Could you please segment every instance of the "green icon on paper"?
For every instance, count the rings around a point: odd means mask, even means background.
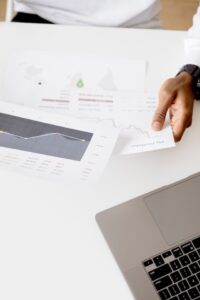
[[[78,88],[83,88],[84,87],[84,83],[82,79],[78,80],[76,84]]]

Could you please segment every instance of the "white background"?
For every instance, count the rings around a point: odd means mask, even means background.
[[[200,126],[199,105],[196,104],[194,125],[185,135],[183,141],[178,144],[176,148],[148,153],[112,158],[98,184],[87,189],[79,186],[71,187],[67,184],[50,182],[12,172],[0,171],[0,179],[1,185],[0,198],[0,300],[21,299],[76,300],[81,299],[93,300],[112,299],[119,300],[124,299],[129,300],[133,298],[101,234],[95,221],[95,215],[100,211],[125,201],[140,194],[182,178],[200,170],[200,145],[199,130]],[[161,82],[166,78],[175,74],[182,62],[183,44],[184,33],[180,32],[122,29],[76,28],[57,26],[0,24],[0,34],[2,43],[0,49],[0,67],[6,62],[6,56],[9,51],[24,50],[57,50],[62,49],[69,53],[87,53],[91,51],[95,54],[110,55],[138,59],[145,59],[149,60],[148,69],[148,78],[146,82],[146,89],[150,91],[157,90]]]

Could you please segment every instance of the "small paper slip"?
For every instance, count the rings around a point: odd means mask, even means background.
[[[117,127],[120,131],[120,136],[115,149],[115,153],[128,154],[137,153],[168,148],[175,146],[172,130],[170,125],[169,116],[167,115],[165,124],[162,130],[158,132],[152,129],[152,121],[153,115],[155,111],[157,102],[155,95],[144,93],[127,93],[129,94],[118,95],[119,99],[119,110],[116,117],[116,121]]]
[[[56,114],[48,113],[17,105],[0,102],[0,166],[31,174],[48,178],[59,179],[63,179],[69,182],[93,182],[99,178],[103,171],[110,157],[118,137],[118,130],[111,128],[105,128],[101,125],[84,122],[72,117],[61,116]]]

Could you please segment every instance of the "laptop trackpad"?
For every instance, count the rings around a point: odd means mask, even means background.
[[[194,177],[175,185],[150,195],[144,198],[145,203],[159,228],[164,238],[169,245],[180,241],[200,232],[200,174],[199,176]]]

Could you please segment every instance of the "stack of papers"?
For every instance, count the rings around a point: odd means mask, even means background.
[[[93,56],[71,56],[60,53],[27,52],[11,56],[4,72],[0,99],[5,102],[0,103],[0,163],[16,169],[44,176],[52,176],[56,178],[65,178],[69,180],[94,181],[100,176],[114,150],[114,154],[129,154],[172,147],[174,143],[171,127],[167,123],[162,131],[156,132],[151,129],[151,123],[157,100],[155,95],[145,93],[144,88],[146,73],[146,62],[142,60],[133,60]]]
[[[58,179],[64,178],[68,181],[78,181],[82,182],[89,181],[95,181],[102,172],[112,152],[114,146],[118,137],[118,132],[111,128],[104,128],[101,126],[91,125],[72,117],[66,117],[48,113],[17,105],[0,102],[0,164],[18,170],[22,172],[44,177]]]

